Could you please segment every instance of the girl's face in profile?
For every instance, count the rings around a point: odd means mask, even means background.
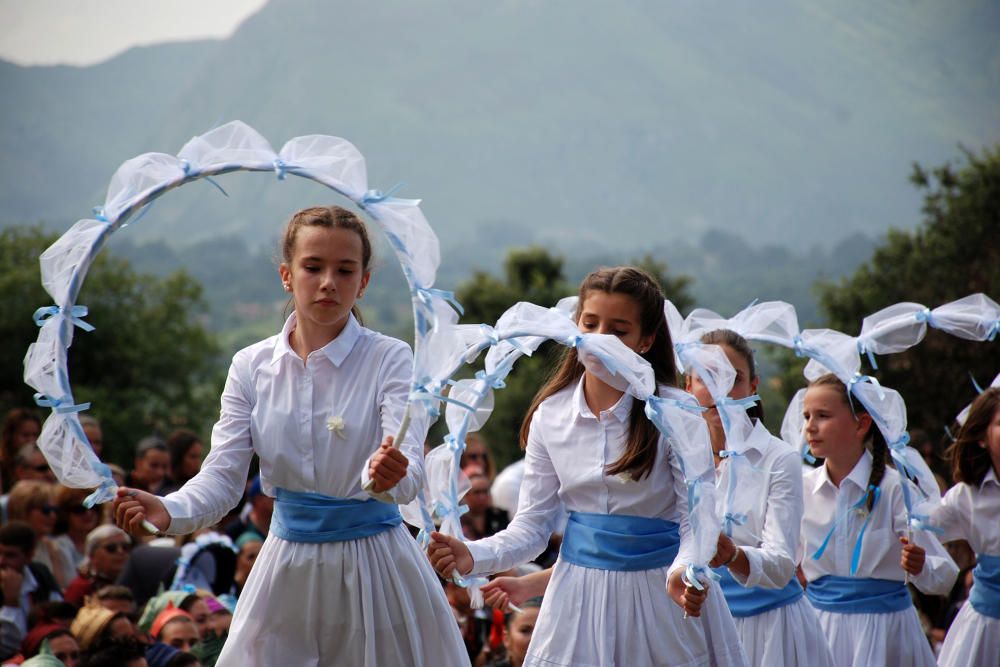
[[[291,266],[282,262],[279,271],[286,290],[292,294],[298,318],[322,328],[337,328],[345,323],[356,300],[362,295],[371,273],[364,271],[362,238],[355,232],[349,229],[307,225],[297,230]]]
[[[864,438],[871,423],[871,417],[864,413],[859,413],[856,419],[852,413],[843,390],[837,387],[819,385],[808,388],[803,401],[803,412],[805,427],[805,434],[811,453],[815,456],[825,458],[848,458],[856,455],[863,447]]]
[[[609,293],[597,290],[592,290],[586,294],[581,306],[578,328],[582,333],[597,333],[617,336],[624,344],[634,351],[642,353],[648,350],[654,339],[654,334],[643,335],[641,328],[641,314],[639,304],[630,296],[619,293]]]

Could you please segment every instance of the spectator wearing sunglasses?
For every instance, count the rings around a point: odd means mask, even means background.
[[[466,447],[460,459],[460,466],[463,470],[468,466],[475,466],[480,468],[491,483],[495,479],[497,471],[492,455],[486,442],[479,433],[469,433],[466,438]]]
[[[14,458],[12,485],[19,482],[32,480],[39,481],[54,482],[55,478],[40,449],[34,443],[25,445],[18,450]],[[8,517],[9,493],[0,498],[0,506],[2,506],[2,517],[5,522]]]
[[[27,480],[16,483],[11,491],[8,504],[8,512],[10,520],[23,521],[30,526],[36,537],[36,548],[30,560],[43,564],[56,577],[60,591],[67,582],[59,581],[58,573],[63,572],[63,556],[53,543],[52,536],[55,526],[57,509],[54,503],[56,486],[47,482],[35,480]]]
[[[61,555],[62,570],[52,572],[65,588],[76,577],[80,565],[85,557],[85,542],[88,534],[100,524],[100,513],[98,507],[88,508],[82,503],[91,491],[84,489],[76,489],[60,486],[56,490],[55,503],[57,510],[57,517],[52,542]]]
[[[16,630],[22,640],[27,633],[29,615],[35,606],[51,600],[61,600],[56,581],[49,570],[43,565],[30,560],[36,548],[36,536],[31,527],[23,521],[11,521],[0,527],[0,591],[3,605],[0,609],[0,621],[4,626],[4,630]]]
[[[85,544],[85,558],[80,567],[80,574],[71,582],[66,590],[65,597],[67,601],[77,605],[83,605],[86,597],[91,595],[101,588],[115,582],[126,566],[131,548],[131,540],[125,532],[112,525],[101,525],[88,534]]]

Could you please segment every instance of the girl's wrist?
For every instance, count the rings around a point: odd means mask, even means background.
[[[726,561],[725,566],[728,567],[735,563],[739,556],[743,552],[739,546],[735,546],[734,550],[732,555],[728,561]]]

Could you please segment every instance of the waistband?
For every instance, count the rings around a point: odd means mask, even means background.
[[[654,569],[671,564],[678,553],[680,541],[678,523],[666,520],[647,517],[570,512],[559,556],[568,562],[587,568],[618,571],[637,571]]]
[[[913,605],[908,591],[903,581],[869,578],[847,577],[827,575],[808,583],[806,595],[813,606],[821,610],[838,613],[889,613],[903,610]]]
[[[720,577],[720,584],[733,617],[746,617],[753,616],[794,603],[803,596],[804,591],[802,587],[794,576],[785,587],[778,589],[773,589],[758,587],[746,587],[742,585],[733,577],[728,568],[721,567],[714,570]]]
[[[287,541],[309,543],[321,543],[353,540],[378,534],[400,524],[402,519],[397,505],[381,502],[373,499],[361,500],[338,498],[315,493],[292,491],[277,487],[270,532]]]
[[[1000,619],[1000,555],[989,555],[977,554],[977,565],[973,571],[974,584],[970,592],[969,602],[977,612],[990,617]]]

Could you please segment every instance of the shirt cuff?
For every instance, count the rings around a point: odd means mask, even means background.
[[[742,546],[738,546],[747,559],[749,567],[749,573],[745,578],[733,569],[729,568],[730,575],[741,585],[748,588],[758,586],[761,579],[761,555],[754,549]]]
[[[496,570],[497,560],[493,554],[492,549],[488,546],[475,541],[466,543],[467,546],[473,559],[473,564],[472,569],[469,574],[475,575],[484,574],[493,574]]]
[[[200,527],[197,521],[193,518],[185,518],[183,515],[185,510],[184,503],[176,499],[172,499],[169,495],[161,499],[171,519],[170,523],[164,533],[170,535],[186,535],[192,533]]]
[[[364,489],[371,480],[368,472],[370,463],[370,457],[366,461],[361,474],[361,485],[368,495],[377,500],[390,504],[405,505],[411,502],[415,498],[417,494],[415,490],[416,485],[410,475],[410,467],[408,466],[406,475],[393,488],[380,492]]]

